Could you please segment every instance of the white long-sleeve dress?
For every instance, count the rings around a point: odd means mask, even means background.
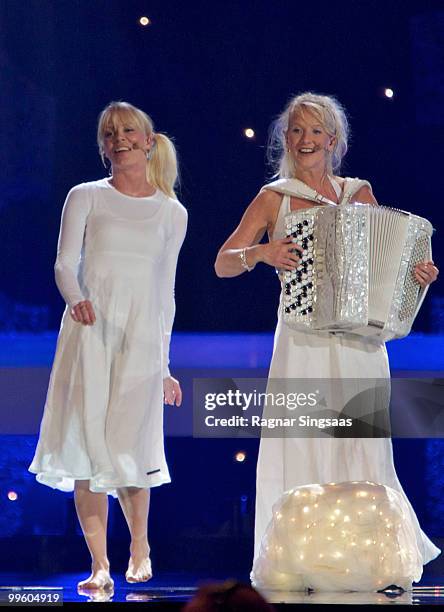
[[[314,438],[292,437],[283,438],[263,437],[260,443],[257,472],[255,532],[255,567],[261,552],[260,548],[264,534],[272,518],[272,508],[285,492],[302,485],[337,483],[353,481],[369,481],[390,487],[401,494],[409,513],[423,565],[435,557],[441,552],[421,530],[416,515],[403,490],[396,473],[393,460],[391,438],[338,438],[326,437]],[[310,333],[291,329],[283,320],[280,307],[269,375],[269,379],[356,379],[356,385],[365,385],[365,379],[390,379],[390,374],[386,349],[383,341],[346,334]],[[286,237],[284,219],[290,211],[290,195],[307,199],[318,205],[324,203],[335,204],[324,199],[322,203],[313,191],[297,179],[283,179],[264,187],[283,195],[272,239],[277,239]],[[347,178],[342,191],[334,180],[333,184],[341,204],[348,203],[362,186],[369,185],[365,180]],[[267,563],[266,552],[262,550],[261,568]],[[295,538],[300,525],[295,523]]]
[[[41,483],[65,491],[73,491],[75,479],[90,480],[90,490],[116,495],[116,488],[128,486],[147,488],[171,482],[164,454],[163,429],[163,378],[169,375],[169,343],[175,312],[174,287],[177,259],[186,232],[187,212],[179,202],[158,190],[150,197],[130,197],[116,190],[107,179],[77,185],[69,192],[63,210],[55,269],[56,283],[67,305],[63,314],[36,453],[29,469]],[[95,325],[87,326],[74,322],[69,313],[70,308],[86,298],[92,302],[96,316]]]

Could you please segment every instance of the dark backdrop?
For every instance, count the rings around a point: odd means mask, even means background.
[[[125,99],[151,113],[157,129],[174,137],[180,156],[181,178],[179,197],[189,211],[189,229],[178,270],[176,330],[271,330],[275,322],[278,286],[273,269],[260,265],[252,274],[229,280],[216,279],[212,266],[218,248],[238,222],[243,210],[270,175],[264,157],[268,126],[292,94],[308,90],[336,95],[348,109],[353,132],[343,174],[370,179],[378,201],[427,216],[439,231],[443,225],[441,177],[444,129],[444,9],[442,2],[397,0],[349,0],[313,2],[249,0],[237,1],[154,2],[135,0],[0,0],[0,317],[0,327],[11,325],[11,307],[19,327],[31,318],[16,313],[34,313],[35,328],[57,328],[63,304],[53,282],[53,267],[61,209],[66,192],[75,184],[104,176],[95,142],[96,116],[110,100]],[[424,308],[416,329],[433,330],[433,303],[442,291],[437,283]],[[442,250],[439,232],[434,241],[435,260],[439,263]],[[252,126],[257,134],[253,141],[243,137],[243,128]],[[142,14],[153,21],[146,29],[137,24]],[[396,92],[391,101],[381,94],[386,85]]]

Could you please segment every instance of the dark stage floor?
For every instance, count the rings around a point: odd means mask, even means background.
[[[236,576],[228,573],[223,576],[214,576],[210,579],[206,577],[188,573],[163,574],[156,577],[147,583],[138,585],[128,585],[122,576],[114,575],[115,587],[113,592],[77,592],[76,583],[86,577],[84,574],[75,573],[46,576],[28,575],[13,573],[2,573],[0,577],[0,606],[8,602],[8,597],[12,595],[35,605],[42,604],[44,600],[48,601],[68,603],[106,602],[121,603],[149,603],[157,609],[180,610],[193,595],[200,584],[232,578],[244,581],[248,580],[246,576]],[[390,591],[383,593],[321,593],[271,592],[263,593],[266,598],[275,605],[277,610],[294,608],[306,605],[443,605],[444,601],[444,578],[434,575],[423,579],[420,584],[415,586],[411,592],[400,593],[396,591]]]

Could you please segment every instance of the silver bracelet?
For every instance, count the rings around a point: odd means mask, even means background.
[[[247,262],[246,257],[246,248],[244,248],[240,251],[239,256],[241,264],[242,267],[249,272],[253,270],[255,266],[250,267]]]

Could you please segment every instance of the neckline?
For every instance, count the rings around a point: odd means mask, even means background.
[[[311,187],[301,180],[295,177],[287,180],[294,181],[300,185],[306,190],[309,197],[305,197],[305,193],[301,196],[298,194],[290,194],[296,197],[302,197],[302,199],[307,199],[312,201],[321,205],[329,205],[338,206],[342,200],[341,196],[343,193],[341,187],[332,179],[328,175],[328,177],[336,194],[337,192],[334,183],[340,190],[338,197],[338,202],[335,202],[324,196]]]
[[[110,188],[116,193],[126,198],[128,198],[132,200],[146,200],[154,198],[159,195],[159,190],[157,187],[152,195],[148,196],[133,196],[124,193],[119,190],[111,183],[109,178],[105,178],[104,181],[106,186]]]
[[[341,185],[332,177],[331,177],[328,175],[329,180],[336,194],[338,200],[338,204],[341,199],[342,191]]]

